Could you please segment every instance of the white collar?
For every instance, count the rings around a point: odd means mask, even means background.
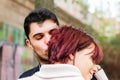
[[[59,77],[72,76],[82,76],[81,73],[78,68],[72,65],[68,64],[44,64],[46,65],[42,65],[39,72],[35,73],[36,76],[44,78],[50,78]]]

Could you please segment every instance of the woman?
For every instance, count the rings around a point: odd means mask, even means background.
[[[91,36],[89,35],[85,32],[80,29],[76,29],[71,26],[67,26],[65,25],[61,27],[60,28],[60,29],[55,30],[52,32],[52,36],[51,39],[48,44],[48,51],[49,63],[51,64],[42,65],[40,71],[36,73],[32,76],[27,78],[19,79],[22,80],[91,80],[93,75],[93,74],[97,72],[99,67],[95,64],[97,64],[102,60],[103,56],[102,50],[101,49]]]

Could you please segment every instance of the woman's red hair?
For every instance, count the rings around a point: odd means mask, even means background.
[[[95,63],[99,63],[102,59],[103,58],[103,54],[101,49],[98,45],[93,39],[92,37],[85,32],[83,30],[74,28],[71,26],[63,25],[65,26],[60,27],[60,29],[54,31],[52,35],[51,39],[48,44],[49,48],[48,46],[48,55],[50,63],[61,62],[61,63],[65,63],[67,62],[69,58],[69,54],[71,54],[75,55],[77,51],[79,51],[87,47],[92,43],[96,44],[95,45],[95,49],[94,50],[95,52],[92,57],[93,61],[95,61]]]

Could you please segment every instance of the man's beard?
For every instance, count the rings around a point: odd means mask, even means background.
[[[43,62],[48,63],[48,59],[46,59],[40,56],[38,56],[38,59]]]
[[[49,60],[40,56],[35,52],[35,55],[37,59],[40,64],[48,64],[49,62]]]

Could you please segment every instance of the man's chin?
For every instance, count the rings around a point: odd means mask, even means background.
[[[43,63],[48,64],[49,60],[48,62],[48,58],[39,57],[40,62]]]

